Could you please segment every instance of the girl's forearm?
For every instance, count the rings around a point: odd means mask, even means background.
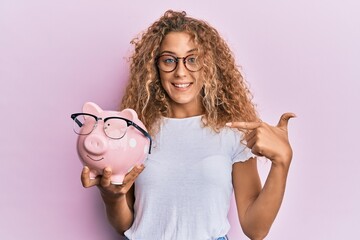
[[[118,232],[122,235],[124,235],[124,232],[131,227],[134,217],[132,208],[130,208],[126,195],[121,196],[117,198],[106,198],[106,197],[102,195],[103,200],[105,204],[107,217],[110,223],[116,230]]]
[[[273,163],[266,181],[262,190],[255,201],[249,206],[246,212],[244,221],[243,222],[243,229],[246,235],[248,235],[252,239],[263,239],[267,235],[274,220],[280,208],[284,195],[289,166],[281,165],[276,165]]]

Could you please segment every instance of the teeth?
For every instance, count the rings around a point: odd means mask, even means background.
[[[188,83],[184,84],[174,84],[175,87],[181,88],[185,88],[191,85],[189,84],[191,83]]]

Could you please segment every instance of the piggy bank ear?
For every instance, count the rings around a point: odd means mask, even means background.
[[[132,109],[129,108],[122,110],[119,115],[120,115],[120,116],[132,121],[138,118],[138,117],[137,113]]]
[[[86,102],[83,106],[83,113],[89,113],[97,116],[98,114],[99,113],[103,111],[98,105],[92,102]]]

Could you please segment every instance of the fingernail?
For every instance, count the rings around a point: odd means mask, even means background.
[[[233,125],[231,124],[233,123],[229,122],[225,124],[226,126],[231,127]]]
[[[142,163],[141,165],[137,165],[136,167],[138,170],[142,170],[144,167],[144,165]]]
[[[90,169],[86,166],[84,166],[83,169],[84,172],[86,172]]]

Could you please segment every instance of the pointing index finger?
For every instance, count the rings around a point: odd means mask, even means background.
[[[261,122],[231,122],[233,123],[229,122],[231,123],[226,123],[226,127],[227,126],[234,128],[237,128],[251,130],[255,129],[261,126]]]

